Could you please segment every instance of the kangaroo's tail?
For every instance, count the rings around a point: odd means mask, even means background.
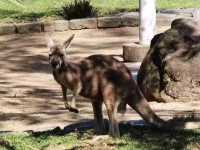
[[[129,106],[133,108],[136,112],[138,112],[143,119],[148,123],[151,125],[158,127],[159,127],[159,128],[164,126],[165,122],[165,121],[158,117],[154,112],[149,105],[147,101],[142,94],[140,90],[137,86],[136,84],[133,94],[130,94],[129,98],[128,96],[128,100],[127,102]]]

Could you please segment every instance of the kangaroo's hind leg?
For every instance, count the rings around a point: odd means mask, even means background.
[[[94,115],[95,126],[95,130],[96,134],[103,134],[105,131],[105,127],[103,118],[102,109],[102,101],[96,101],[98,100],[92,102],[92,103]]]
[[[120,135],[118,122],[116,118],[117,112],[117,108],[118,102],[114,102],[113,104],[108,102],[105,102],[106,107],[108,116],[109,118],[109,134],[114,137],[119,137]],[[109,98],[108,101],[110,101]]]
[[[119,106],[119,101],[120,103],[119,99],[116,94],[113,88],[112,87],[108,87],[104,89],[104,92],[103,97],[107,112],[109,120],[109,134],[113,137],[119,137],[120,135],[118,122],[116,118],[118,106]]]

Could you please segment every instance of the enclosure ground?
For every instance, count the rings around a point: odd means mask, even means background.
[[[0,36],[0,117],[0,131],[28,131],[26,130],[41,131],[48,130],[57,127],[64,127],[78,122],[87,121],[93,118],[92,109],[91,104],[86,100],[80,97],[78,101],[78,107],[81,113],[77,114],[71,113],[64,109],[64,105],[62,100],[60,87],[53,79],[48,62],[48,50],[46,46],[45,33],[37,33],[35,34],[30,34],[22,35],[24,34]],[[96,29],[75,31],[59,32],[54,33],[50,36],[58,40],[63,41],[73,33],[77,34],[68,52],[70,57],[84,57],[93,54],[107,54],[112,55],[122,61],[122,44],[134,42],[138,42],[138,28],[125,27],[127,28]],[[159,116],[165,119],[171,118],[175,113],[193,111],[200,112],[200,102],[187,102],[181,103],[173,102],[168,104],[152,102],[150,103],[152,107]],[[119,118],[119,120],[141,120],[141,119],[136,112],[129,108],[125,116]],[[128,64],[133,73],[138,69],[138,66],[133,64]],[[167,28],[165,27],[158,30],[161,31]]]

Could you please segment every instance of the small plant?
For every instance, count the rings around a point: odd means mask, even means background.
[[[91,4],[89,0],[74,0],[71,4],[64,6],[59,14],[64,17],[64,18],[68,20],[72,19],[81,18],[93,17],[97,15],[97,11]]]

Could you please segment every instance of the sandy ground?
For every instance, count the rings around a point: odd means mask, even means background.
[[[52,76],[50,67],[48,63],[48,50],[46,46],[45,33],[35,33],[37,34],[13,35],[0,36],[0,131],[22,131],[31,130],[38,131],[51,129],[57,127],[65,127],[71,124],[92,119],[93,117],[91,104],[86,100],[79,98],[78,103],[78,107],[81,113],[77,114],[71,113],[64,109],[64,105],[62,100],[60,87],[54,80]],[[93,54],[109,54],[113,55],[122,61],[122,44],[126,43],[137,42],[138,40],[138,28],[134,28],[126,27],[127,28],[88,30],[72,31],[51,33],[51,36],[60,41],[63,41],[73,33],[77,34],[68,52],[71,57],[79,56],[84,57]],[[171,118],[175,113],[193,111],[200,112],[200,100],[199,102],[177,103],[176,102],[164,104],[154,102],[150,103],[152,107],[159,116],[165,119]],[[141,119],[135,111],[129,108],[125,116],[121,117],[119,115],[119,120],[139,120]],[[138,69],[138,65],[133,64],[129,64],[133,73]]]

